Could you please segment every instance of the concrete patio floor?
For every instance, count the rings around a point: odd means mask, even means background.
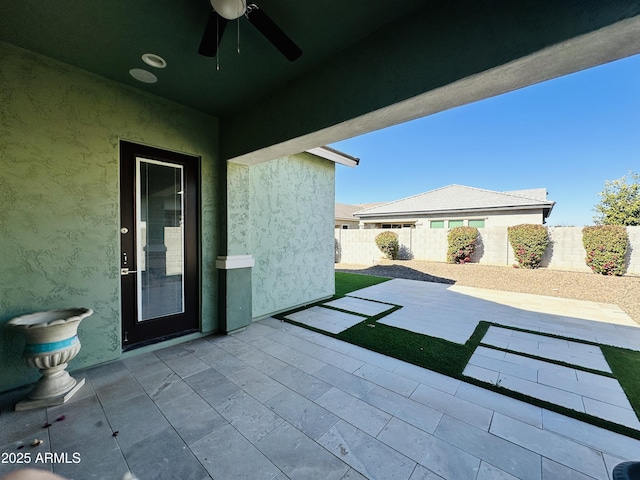
[[[0,414],[0,475],[17,468],[14,453],[30,453],[32,467],[49,469],[68,478],[120,479],[129,470],[142,480],[153,479],[399,479],[608,479],[615,464],[640,457],[640,441],[626,437],[290,324],[271,318],[256,323],[237,335],[209,337],[75,373],[88,377],[85,387],[66,405],[24,412],[3,408]],[[13,404],[23,392],[12,392],[0,397],[2,407]],[[54,452],[59,458],[35,464],[39,453]],[[29,446],[36,437],[45,441],[40,446]]]

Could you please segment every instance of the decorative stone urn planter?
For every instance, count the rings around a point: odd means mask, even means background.
[[[93,313],[92,309],[82,308],[45,311],[22,316],[10,320],[6,325],[23,333],[26,337],[26,343],[23,354],[23,358],[29,366],[39,369],[42,375],[29,396],[16,404],[16,411],[62,404],[69,400],[85,383],[85,379],[78,381],[69,375],[66,369],[68,362],[77,355],[81,347],[77,332],[78,327],[81,321]]]

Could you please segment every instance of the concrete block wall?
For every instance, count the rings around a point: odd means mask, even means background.
[[[337,256],[340,262],[344,263],[366,265],[373,265],[382,258],[382,254],[375,244],[375,236],[383,230],[376,229],[335,229],[335,237],[338,242],[339,248],[339,252]],[[397,233],[399,230],[392,230]]]
[[[182,228],[180,227],[164,227],[165,235],[165,244],[167,248],[166,257],[166,275],[178,275],[182,274],[183,267]]]
[[[629,244],[627,252],[627,258],[628,272],[631,273],[640,274],[640,226],[636,226],[634,227],[627,227],[627,231],[629,239]]]
[[[417,228],[415,229],[407,229],[412,231],[413,243],[415,247],[413,251],[413,258],[431,261],[446,261],[446,255],[448,243],[447,240],[448,229],[423,229]]]
[[[472,256],[472,262],[496,265],[509,265],[515,261],[512,250],[507,239],[507,226],[498,226],[479,229],[480,235],[476,250]]]
[[[542,266],[554,269],[581,271],[590,272],[590,268],[585,264],[586,253],[582,243],[582,227],[552,227],[548,229],[549,237],[549,244],[542,260]]]
[[[582,244],[582,227],[548,227],[550,241],[542,261],[542,267],[553,269],[590,272],[585,262],[586,253]],[[400,258],[442,262],[446,261],[448,229],[409,228],[391,230],[398,234],[400,246]],[[384,258],[375,243],[375,237],[384,229],[368,229],[348,230],[336,229],[335,236],[340,246],[340,262],[365,265],[372,265]],[[508,239],[507,226],[480,228],[480,240],[472,258],[473,262],[492,265],[513,265],[517,263]],[[627,227],[629,239],[627,258],[627,273],[640,276],[640,226]]]

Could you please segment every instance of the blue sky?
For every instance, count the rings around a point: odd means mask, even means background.
[[[360,158],[360,165],[353,169],[338,164],[336,170],[336,202],[351,204],[392,201],[454,183],[497,191],[546,187],[549,199],[557,202],[548,221],[549,226],[588,225],[593,223],[594,209],[606,180],[618,179],[632,171],[640,174],[640,56],[631,57],[509,93],[333,144],[332,147]]]

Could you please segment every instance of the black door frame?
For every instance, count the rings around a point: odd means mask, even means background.
[[[198,157],[124,141],[120,141],[120,183],[121,247],[120,256],[122,349],[124,351],[199,331],[200,327],[200,257],[199,240],[200,200],[199,195],[200,161]],[[184,313],[138,322],[137,275],[124,273],[123,269],[135,270],[137,264],[136,237],[136,158],[141,158],[182,165],[184,174],[184,223],[185,227],[184,290]]]

